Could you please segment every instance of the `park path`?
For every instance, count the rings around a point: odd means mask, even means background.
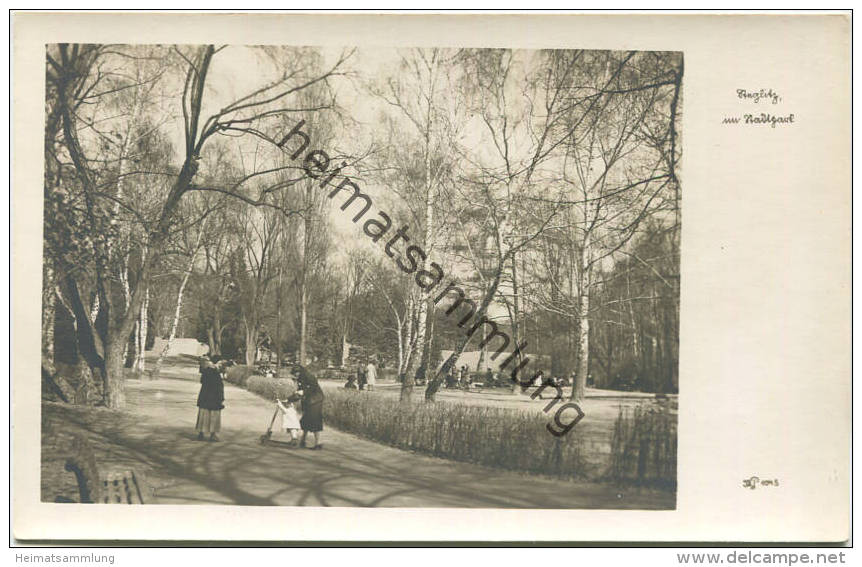
[[[417,507],[610,508],[665,509],[674,507],[674,495],[666,492],[617,488],[603,484],[560,480],[491,469],[482,466],[445,460],[388,447],[329,427],[323,433],[324,448],[320,451],[289,448],[277,442],[288,439],[283,432],[275,432],[274,443],[263,446],[257,442],[272,417],[273,405],[250,392],[226,383],[221,442],[196,441],[193,429],[196,415],[195,401],[199,386],[196,365],[180,362],[166,366],[159,380],[127,381],[127,414],[132,418],[106,426],[79,424],[110,443],[116,461],[142,462],[155,502],[162,504],[200,504]]]

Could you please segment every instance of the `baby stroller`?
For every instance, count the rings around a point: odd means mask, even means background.
[[[259,441],[260,444],[265,444],[271,438],[273,433],[272,429],[276,419],[280,411],[277,405],[266,432],[260,436]]]
[[[259,437],[259,442],[263,444],[267,443],[271,438],[273,434],[273,428],[279,414],[284,412],[283,405],[287,404],[292,414],[288,421],[282,421],[286,425],[290,422],[294,422],[287,427],[293,428],[299,428],[298,418],[292,404],[300,399],[302,393],[292,381],[284,380],[279,380],[275,397],[276,403],[272,417],[264,434]]]

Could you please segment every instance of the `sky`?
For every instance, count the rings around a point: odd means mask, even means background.
[[[356,51],[343,67],[348,75],[334,78],[331,84],[337,94],[338,103],[355,122],[355,126],[341,133],[344,139],[335,140],[335,146],[349,154],[358,154],[371,145],[373,135],[383,131],[379,124],[384,111],[389,116],[398,116],[398,111],[368,90],[369,84],[386,76],[399,80],[400,50],[392,48],[363,48]],[[258,48],[243,46],[227,46],[214,56],[208,75],[202,114],[203,120],[237,99],[271,82],[282,71]],[[357,249],[372,250],[373,254],[383,255],[382,245],[375,246],[361,232],[361,223],[351,222],[352,215],[333,205],[329,213],[330,228],[334,244],[330,261],[341,264]],[[495,149],[477,115],[462,116],[464,125],[458,133],[459,144],[470,149],[478,159],[493,163]],[[246,158],[261,152],[273,156],[279,150],[252,136],[235,137],[237,151]],[[175,96],[163,110],[176,116],[169,127],[174,145],[179,151],[183,146],[179,99]],[[384,194],[392,189],[376,185],[372,179],[364,178],[356,183],[375,200],[375,208],[389,212]],[[343,53],[341,48],[320,48],[321,68],[329,69]],[[524,148],[517,147],[517,140],[523,140],[529,145],[524,122],[513,126],[522,130],[514,138],[513,154],[524,153]],[[521,72],[533,52],[517,52],[515,73]],[[182,76],[176,73],[163,88],[180,92]],[[443,85],[441,106],[450,106],[456,96],[444,90],[452,86]],[[511,91],[507,94],[515,105],[523,104],[523,93]],[[401,116],[399,124],[408,131],[404,134],[416,135],[412,125]],[[437,257],[447,274],[456,273],[458,268]],[[316,140],[313,130],[307,125],[303,130],[311,136],[312,142],[307,151],[314,149]],[[394,228],[406,223],[392,215]],[[499,305],[494,314],[501,316],[505,313]],[[303,117],[300,113],[290,115],[297,121]],[[272,167],[269,163],[258,164],[258,168]],[[350,168],[342,172],[351,176]]]

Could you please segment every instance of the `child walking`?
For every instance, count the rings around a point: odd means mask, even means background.
[[[299,437],[300,423],[298,415],[293,403],[301,398],[301,392],[297,392],[289,397],[288,399],[283,401],[277,398],[276,401],[278,407],[281,412],[282,422],[282,426],[291,437],[290,446],[297,446]]]

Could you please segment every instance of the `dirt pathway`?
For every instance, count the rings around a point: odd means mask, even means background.
[[[324,450],[294,449],[275,443],[263,447],[257,442],[273,414],[273,405],[246,391],[226,383],[221,442],[196,442],[193,429],[196,413],[195,401],[199,386],[195,367],[170,365],[159,380],[127,382],[128,405],[125,419],[97,419],[70,411],[64,417],[96,438],[97,454],[104,462],[144,468],[157,504],[213,504],[313,506],[597,508],[665,509],[674,507],[674,493],[648,490],[618,489],[607,485],[557,480],[497,470],[425,456],[385,446],[328,427],[324,432]],[[286,441],[287,436],[278,431],[272,439]]]

